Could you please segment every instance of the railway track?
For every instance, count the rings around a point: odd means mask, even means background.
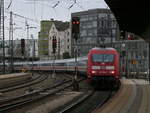
[[[112,91],[96,91],[92,90],[92,91],[85,92],[80,98],[74,100],[73,102],[69,103],[67,104],[69,105],[65,105],[67,106],[63,108],[65,109],[57,110],[57,109],[49,113],[93,113],[91,112],[98,108],[102,106],[110,97],[111,99],[112,93]]]
[[[126,79],[122,80],[122,82],[123,84],[118,94],[118,91],[117,94],[101,108],[94,112],[95,113],[127,113],[148,113],[150,112],[150,108],[149,99],[150,101],[149,94],[150,89],[149,87],[149,83],[147,81],[140,79]]]
[[[28,92],[28,94],[25,94],[20,96],[14,97],[10,99],[10,98],[8,99],[0,100],[0,112],[4,113],[8,111],[19,107],[20,106],[22,106],[28,103],[30,103],[38,100],[48,96],[53,95],[62,90],[64,90],[64,89],[69,87],[72,86],[72,80],[62,80],[62,81],[57,83],[52,86],[50,86],[46,88],[36,91]],[[78,80],[80,81],[83,79]]]
[[[40,75],[38,76],[33,79],[28,81],[27,83],[27,81],[20,83],[22,84],[17,84],[13,86],[9,87],[6,87],[2,89],[0,89],[0,92],[3,93],[7,92],[21,88],[27,87],[32,85],[37,84],[47,79],[49,77],[47,76],[42,76]]]

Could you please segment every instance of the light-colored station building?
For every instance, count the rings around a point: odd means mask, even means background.
[[[56,52],[55,55],[56,59],[60,59],[67,58],[71,56],[71,36],[70,23],[68,22],[57,21],[52,19],[51,21],[41,21],[41,29],[39,33],[39,40],[38,38],[39,42],[38,44],[39,50],[39,56],[41,60],[54,59],[54,56],[52,46],[52,39],[55,38],[56,38],[57,42]]]

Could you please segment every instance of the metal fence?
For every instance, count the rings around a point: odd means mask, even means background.
[[[122,41],[118,41],[111,44],[113,47],[117,49],[120,54],[120,70],[121,74],[127,77],[140,78],[148,78],[149,74],[149,43],[148,43],[143,40],[124,40]],[[108,45],[109,47],[109,44]]]

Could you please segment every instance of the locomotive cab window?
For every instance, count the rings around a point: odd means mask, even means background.
[[[93,54],[92,57],[92,61],[95,62],[113,62],[114,60],[114,55],[110,54]]]

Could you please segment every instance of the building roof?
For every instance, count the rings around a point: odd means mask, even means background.
[[[65,22],[59,21],[55,20],[57,21],[53,21],[55,25],[57,30],[59,31],[63,31],[69,28],[69,22]]]
[[[50,19],[52,20],[45,20],[41,21],[41,31],[49,31],[50,28],[51,30],[52,24],[53,23],[54,23],[56,27],[57,30],[59,31],[63,31],[69,28],[69,22],[64,22],[56,20]]]
[[[84,11],[77,12],[71,13],[71,16],[75,16],[86,15],[90,14],[103,13],[110,13],[112,12],[108,9],[104,8],[98,8],[96,9],[92,9]]]
[[[148,0],[105,0],[105,1],[109,6],[113,13],[114,13],[117,20],[119,24],[120,29],[129,32],[131,32],[138,35],[143,38],[147,41],[150,42],[150,21],[149,23],[150,17],[148,12],[150,9],[149,5]]]

